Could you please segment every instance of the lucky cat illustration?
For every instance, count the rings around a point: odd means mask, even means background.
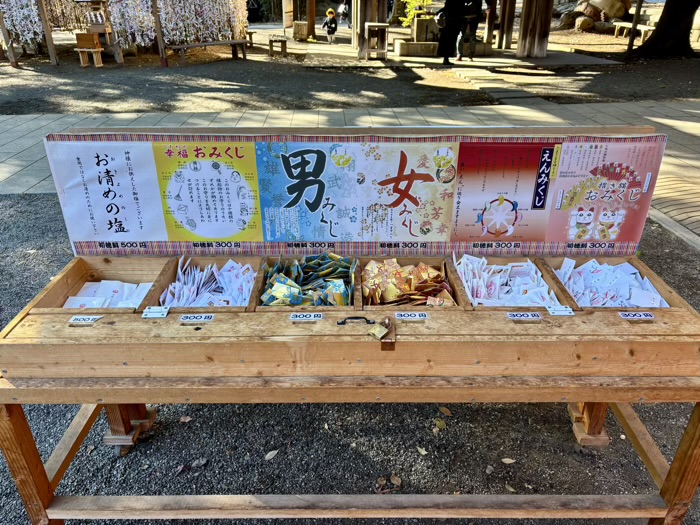
[[[595,208],[586,209],[583,207],[579,207],[578,210],[573,210],[571,213],[569,236],[569,240],[584,240],[590,238],[593,232],[593,222],[595,214]]]
[[[604,207],[598,217],[598,223],[595,229],[595,238],[602,241],[613,240],[617,238],[620,232],[620,227],[624,220],[625,210],[615,210]]]

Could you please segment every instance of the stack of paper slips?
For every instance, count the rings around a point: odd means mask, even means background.
[[[540,271],[532,261],[514,262],[503,265],[488,264],[487,259],[470,256],[466,254],[458,261],[453,253],[453,260],[472,305],[495,306],[532,307],[561,306],[557,298],[544,280]]]
[[[176,281],[170,284],[167,290],[160,296],[160,305],[174,307],[209,307],[232,306],[247,306],[252,292],[257,272],[248,264],[244,266],[230,259],[220,270],[215,263],[208,265],[204,268],[191,265],[191,259],[185,261],[183,256],[179,262]]]
[[[576,268],[574,260],[565,258],[560,269],[554,271],[580,307],[634,307],[651,308],[670,307],[646,276],[642,278],[638,269],[626,262],[617,265],[601,264],[594,258]]]
[[[63,307],[66,308],[137,308],[141,303],[151,288],[153,283],[132,284],[119,281],[111,281],[105,280],[97,282],[87,282],[75,296],[69,297]]]
[[[339,256],[330,252],[325,252],[318,255],[309,255],[298,259],[284,260],[280,257],[273,264],[262,267],[266,277],[265,290],[261,297],[261,305],[266,306],[348,306],[352,304],[354,285],[354,276],[357,260]]]
[[[409,265],[401,266],[396,259],[387,259],[382,261],[369,260],[362,273],[362,288],[363,296],[367,305],[390,305],[397,306],[401,305],[420,306],[454,306],[456,302],[452,295],[452,290],[446,276],[440,271],[422,262],[416,265]]]

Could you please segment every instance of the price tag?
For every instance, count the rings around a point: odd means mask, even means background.
[[[298,322],[316,322],[324,319],[324,313],[315,313],[299,312],[297,313],[292,313],[289,318],[291,322],[295,323]]]
[[[93,325],[100,319],[104,316],[86,316],[76,315],[71,317],[68,324],[71,326],[89,326]]]
[[[515,322],[524,322],[537,323],[542,321],[543,317],[540,313],[536,312],[508,312],[507,317],[511,320]]]
[[[215,318],[215,314],[185,314],[180,316],[180,322],[184,324],[198,324],[209,323],[213,322]]]
[[[618,312],[618,315],[624,320],[630,321],[645,322],[652,322],[655,320],[655,316],[650,312]]]
[[[547,309],[550,315],[555,316],[574,316],[574,313],[571,307],[565,306],[546,306]]]
[[[410,322],[421,322],[429,320],[430,316],[428,312],[395,312],[395,318],[397,321]]]
[[[145,319],[158,318],[163,318],[167,317],[170,307],[166,306],[150,306],[145,309],[141,317]]]

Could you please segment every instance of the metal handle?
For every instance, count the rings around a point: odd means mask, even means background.
[[[345,325],[350,321],[363,321],[367,324],[375,324],[375,321],[361,316],[352,316],[336,322],[339,325]]]

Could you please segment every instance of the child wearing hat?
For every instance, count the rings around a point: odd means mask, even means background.
[[[327,28],[328,41],[331,45],[334,41],[334,36],[337,30],[338,24],[337,20],[335,17],[335,11],[330,7],[326,12],[327,17],[323,22],[322,28]]]

